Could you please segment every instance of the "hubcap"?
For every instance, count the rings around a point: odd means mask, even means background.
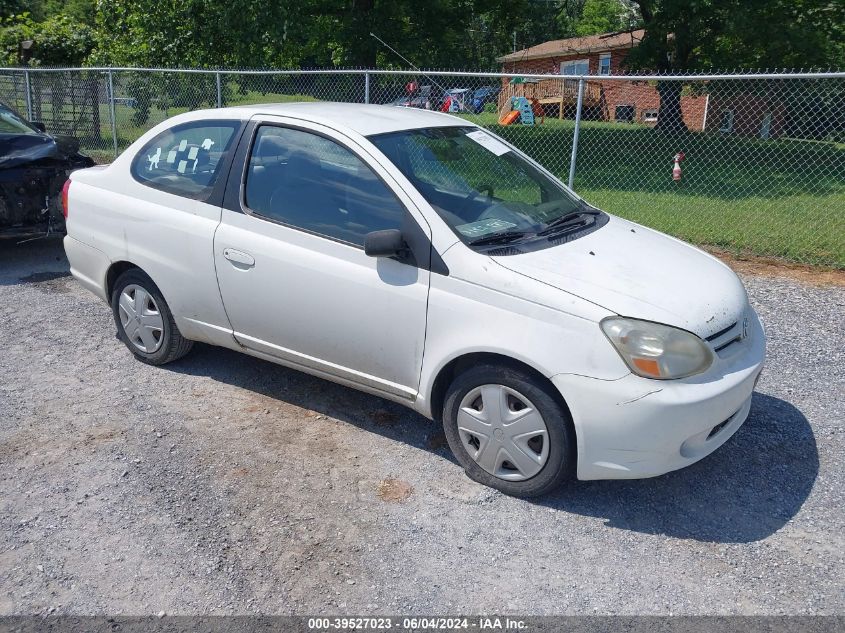
[[[539,411],[525,396],[507,386],[490,384],[480,386],[470,391],[461,402],[457,418],[459,434],[464,447],[475,462],[487,472],[501,479],[512,481],[523,481],[538,474],[547,461],[549,453],[548,429]]]
[[[160,348],[163,342],[163,319],[154,298],[141,286],[130,284],[122,291],[118,303],[120,320],[125,334],[130,342],[138,349],[147,353],[154,353]]]

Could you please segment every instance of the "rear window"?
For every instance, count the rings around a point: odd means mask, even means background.
[[[204,120],[176,126],[161,133],[143,147],[133,161],[131,172],[134,178],[146,186],[188,198],[203,201],[210,196],[219,175],[219,169],[230,149],[241,123],[237,121],[222,121]]]

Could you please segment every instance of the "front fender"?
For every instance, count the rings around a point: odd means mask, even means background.
[[[545,304],[537,296],[532,300],[525,298],[525,288],[518,294],[510,294],[451,276],[432,275],[428,313],[427,332],[418,399],[416,407],[420,413],[432,418],[431,402],[434,385],[438,375],[454,360],[464,355],[481,352],[498,354],[521,362],[547,377],[562,373],[576,374],[609,380],[621,378],[630,372],[600,330],[598,322],[611,312],[584,301],[580,316]],[[535,290],[565,295],[560,291],[544,286]],[[519,282],[529,285],[539,283],[523,277]]]

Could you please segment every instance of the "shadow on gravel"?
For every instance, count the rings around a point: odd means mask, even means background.
[[[162,368],[184,374],[210,377],[217,381],[245,389],[285,403],[322,414],[357,427],[438,455],[456,463],[447,446],[441,426],[426,419],[407,407],[291,369],[226,349],[197,344],[188,356]]]
[[[70,275],[68,263],[65,257],[61,238],[56,237],[46,238],[20,243],[10,239],[0,239],[0,286],[6,286],[47,282]]]
[[[815,439],[808,421],[800,411],[788,402],[755,392],[750,417],[734,436],[714,453],[690,467],[654,479],[623,481],[576,482],[537,502],[551,508],[605,519],[608,527],[710,542],[743,543],[764,539],[783,527],[797,513],[808,496],[818,473],[819,462]]]
[[[713,454],[693,466],[651,480],[574,482],[551,495],[533,502],[550,508],[605,519],[607,527],[713,542],[749,542],[762,540],[778,530],[798,512],[811,490],[820,468],[815,439],[805,416],[788,402],[755,392],[750,418],[732,438]],[[314,411],[453,461],[440,426],[400,405],[233,351],[198,344],[187,358],[167,366],[169,370],[185,374],[206,376],[289,404]],[[35,284],[47,291],[61,291],[69,270],[60,239],[49,239],[20,245],[0,241],[0,285]]]
[[[547,497],[531,501],[549,508],[606,519],[607,527],[713,542],[748,542],[761,540],[775,532],[797,513],[812,489],[819,467],[815,438],[805,417],[791,403],[755,392],[750,418],[718,451],[690,467],[651,480],[574,482]],[[319,413],[453,461],[440,426],[400,405],[230,350],[198,345],[188,357],[166,368],[184,374],[205,376],[293,405]]]

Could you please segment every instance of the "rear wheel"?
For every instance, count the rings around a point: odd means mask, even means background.
[[[193,343],[182,336],[176,325],[171,312],[159,289],[149,277],[139,269],[130,269],[117,278],[112,294],[111,304],[119,338],[138,359],[151,365],[162,365],[180,358],[189,352]]]
[[[529,373],[514,368],[484,365],[472,368],[456,377],[448,390],[443,413],[444,429],[451,449],[470,478],[510,495],[524,497],[538,496],[549,492],[571,477],[574,470],[575,442],[569,415],[543,382]]]

